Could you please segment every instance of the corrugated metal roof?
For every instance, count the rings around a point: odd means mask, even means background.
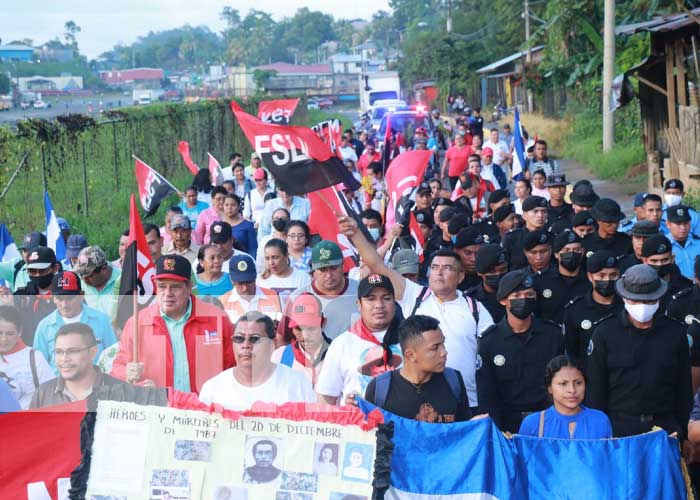
[[[289,74],[329,74],[333,72],[329,64],[324,64],[296,65],[284,62],[278,62],[270,64],[255,67],[254,69],[267,70],[272,70],[277,71],[280,75]]]
[[[616,35],[631,35],[637,33],[646,31],[651,32],[663,32],[676,30],[696,22],[691,16],[686,13],[677,13],[658,17],[648,21],[618,26],[615,30]],[[700,17],[700,8],[696,8],[690,11],[694,15]]]
[[[478,74],[489,73],[497,69],[501,66],[509,63],[514,61],[527,55],[527,50],[510,55],[481,68],[476,71]],[[540,45],[532,48],[531,51],[533,53],[542,50],[544,47],[544,45]]]
[[[16,44],[14,45],[0,45],[0,51],[34,51],[34,48],[26,45],[20,45]]]

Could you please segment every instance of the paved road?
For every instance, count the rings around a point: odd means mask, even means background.
[[[123,106],[129,106],[134,105],[131,96],[111,95],[103,97],[97,96],[81,97],[77,97],[73,99],[64,99],[58,100],[51,98],[47,98],[46,101],[51,103],[51,107],[46,109],[35,109],[31,108],[24,110],[17,108],[7,111],[0,112],[0,123],[8,124],[12,124],[20,120],[30,118],[51,118],[62,115],[79,113],[91,115],[95,117],[99,115],[100,110],[107,110]]]

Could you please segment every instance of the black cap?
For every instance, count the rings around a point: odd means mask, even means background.
[[[370,274],[370,275],[361,280],[358,286],[357,295],[358,299],[366,297],[375,288],[380,287],[385,289],[394,295],[394,288],[389,278],[380,274]]]
[[[434,220],[433,216],[432,211],[426,209],[423,210],[415,210],[414,215],[416,220],[419,224],[423,224],[432,227],[434,224]]]
[[[466,214],[462,213],[458,213],[449,219],[448,226],[448,232],[450,235],[454,235],[458,234],[460,230],[470,224],[470,217]]]
[[[493,213],[492,218],[495,223],[501,222],[507,218],[510,214],[516,212],[512,203],[508,205],[500,206]]]
[[[533,280],[527,269],[522,269],[509,272],[504,275],[499,284],[497,292],[497,300],[502,300],[507,298],[511,293],[522,290],[533,288],[534,285]]]
[[[213,243],[224,243],[228,241],[232,238],[232,229],[231,225],[224,221],[215,221],[210,227],[210,241]]]
[[[621,210],[620,205],[615,200],[608,198],[602,198],[596,202],[591,210],[591,214],[596,221],[609,222],[619,222],[625,217]]]
[[[53,249],[43,246],[37,246],[28,251],[26,269],[37,269],[42,270],[52,266],[52,265],[56,264],[56,256]]]
[[[664,191],[668,190],[669,189],[678,189],[682,192],[684,192],[684,186],[683,182],[679,179],[670,179],[665,183],[664,187]]]
[[[548,206],[546,198],[539,196],[534,195],[528,197],[524,200],[522,204],[522,208],[523,212],[527,212],[536,208],[548,208]]]
[[[556,237],[553,242],[553,250],[555,253],[560,252],[563,247],[569,244],[583,242],[579,235],[570,229],[566,228],[560,233]]]
[[[448,207],[442,210],[439,215],[439,221],[442,222],[446,222],[450,220],[457,212],[456,208],[452,206],[448,206]]]
[[[488,200],[488,204],[497,203],[504,199],[511,199],[508,190],[504,189],[497,189],[490,193]]]
[[[23,239],[22,243],[19,247],[20,250],[26,250],[28,251],[38,246],[47,247],[47,241],[46,236],[39,232],[29,232]]]
[[[445,197],[440,197],[433,201],[433,208],[444,205],[450,207],[454,206],[454,202],[450,199]]]
[[[630,236],[645,237],[649,237],[654,235],[659,234],[659,224],[652,221],[647,220],[643,220],[635,223],[629,232]]]
[[[82,291],[81,281],[77,274],[71,271],[64,271],[57,274],[53,277],[51,291],[53,295],[79,295]]]
[[[486,243],[490,243],[491,239],[488,234],[483,234],[478,226],[468,226],[468,227],[461,229],[457,235],[454,247],[457,248],[462,248],[474,245],[480,245]]]
[[[162,255],[156,262],[156,272],[153,279],[170,279],[190,282],[192,270],[190,261],[182,256],[174,254]]]
[[[477,273],[485,274],[491,272],[495,267],[508,261],[507,252],[498,244],[491,243],[489,244],[485,244],[480,247],[477,253],[475,264]]]
[[[417,194],[419,193],[426,192],[426,191],[431,193],[432,191],[431,187],[430,186],[427,182],[422,182],[419,186],[416,192]]]
[[[587,257],[586,266],[587,273],[596,273],[605,268],[619,268],[619,262],[614,253],[607,250],[601,250],[593,253]]]
[[[570,198],[571,202],[579,206],[591,207],[599,200],[599,196],[596,194],[590,181],[579,181],[574,186]]]
[[[688,222],[691,220],[689,208],[683,205],[675,205],[666,209],[667,215],[667,219],[669,222],[678,223]]]
[[[551,244],[551,234],[542,230],[535,230],[537,231],[528,232],[524,238],[523,246],[524,250],[528,251],[539,245],[546,244]]]
[[[572,219],[572,227],[585,226],[591,226],[595,225],[595,221],[589,211],[586,210],[576,213]]]
[[[570,184],[566,179],[565,174],[553,174],[548,176],[544,187],[553,187],[566,186]]]
[[[646,239],[643,244],[641,255],[644,257],[648,257],[656,255],[664,254],[668,252],[672,252],[672,245],[668,238],[660,233]]]

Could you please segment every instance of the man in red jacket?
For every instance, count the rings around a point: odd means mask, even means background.
[[[226,313],[213,305],[198,300],[192,293],[190,261],[181,256],[172,254],[162,256],[156,263],[155,279],[157,300],[150,306],[138,313],[138,359],[133,359],[134,345],[134,316],[130,318],[125,325],[111,372],[113,376],[132,383],[161,387],[171,387],[181,391],[198,393],[204,383],[222,371],[235,365],[231,340],[233,333],[233,327]]]

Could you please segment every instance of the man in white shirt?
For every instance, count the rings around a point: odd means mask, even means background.
[[[434,253],[429,264],[429,287],[423,287],[406,279],[396,271],[387,267],[374,248],[357,228],[357,223],[350,217],[339,215],[338,219],[341,233],[350,238],[358,250],[363,263],[374,273],[382,274],[390,278],[395,291],[395,296],[400,305],[406,318],[418,314],[429,316],[438,320],[445,337],[445,346],[447,350],[447,366],[460,371],[465,383],[471,408],[478,406],[476,390],[475,366],[477,350],[477,336],[494,324],[491,315],[482,304],[460,293],[457,288],[465,276],[459,256],[450,250],[440,250]]]
[[[273,321],[266,315],[254,311],[243,314],[236,324],[232,341],[237,366],[226,370],[205,382],[198,397],[203,403],[220,405],[227,409],[238,411],[249,410],[256,401],[281,405],[288,402],[315,402],[315,396],[311,384],[304,374],[283,365],[272,363],[271,356],[274,350],[275,327]]]
[[[342,141],[339,148],[340,153],[343,160],[352,160],[356,165],[358,158],[354,146],[350,142],[350,137],[347,132],[342,135]]]
[[[380,274],[371,274],[360,282],[357,291],[357,302],[361,317],[350,328],[335,339],[328,349],[321,372],[315,388],[320,402],[335,405],[354,404],[354,395],[363,395],[370,381],[379,374],[396,369],[401,365],[403,360],[398,342],[398,324],[402,318],[397,315],[393,284],[390,279]]]
[[[257,169],[253,175],[255,185],[255,189],[250,190],[245,197],[243,216],[254,223],[256,230],[258,229],[265,206],[265,198],[267,194],[274,193],[274,189],[269,185],[268,174],[264,169]]]
[[[500,139],[498,128],[491,128],[489,140],[485,141],[482,145],[482,150],[485,148],[491,148],[494,154],[493,157],[493,162],[499,165],[504,165],[509,162],[512,157],[508,144],[504,141]]]

